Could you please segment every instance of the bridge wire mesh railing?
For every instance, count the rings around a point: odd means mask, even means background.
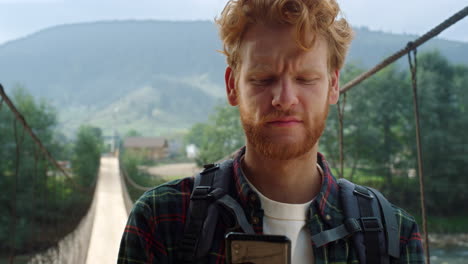
[[[408,43],[405,47],[382,61],[382,62],[343,85],[340,91],[342,98],[337,106],[339,134],[338,135],[340,153],[339,158],[339,169],[338,173],[339,177],[344,177],[345,173],[344,168],[345,159],[344,150],[345,146],[344,139],[345,135],[344,130],[346,129],[344,123],[344,118],[346,110],[346,96],[349,91],[365,80],[371,77],[397,60],[407,54],[410,67],[411,83],[413,94],[414,129],[416,135],[417,173],[419,181],[420,202],[420,206],[424,237],[423,241],[425,252],[426,263],[430,263],[429,239],[428,234],[426,209],[425,182],[423,171],[423,154],[421,136],[420,113],[420,107],[418,101],[417,65],[416,54],[417,48],[443,31],[456,23],[468,15],[468,6],[467,6],[422,36],[413,41]],[[354,175],[354,166],[351,175]],[[367,88],[372,90],[372,87]]]
[[[160,184],[164,183],[165,181],[162,177],[150,174],[140,167],[144,163],[145,159],[140,153],[135,153],[125,149],[123,146],[119,146],[118,156],[119,166],[121,181],[123,185],[123,196],[127,212],[129,212],[135,201],[145,192]],[[138,157],[136,161],[134,157]]]
[[[7,209],[0,217],[0,262],[11,263],[25,263],[34,255],[56,246],[61,239],[75,228],[90,206],[96,181],[88,186],[84,186],[77,182],[75,176],[70,174],[52,155],[46,146],[53,148],[56,153],[61,152],[50,139],[46,144],[39,137],[44,128],[28,124],[25,117],[7,95],[2,85],[0,84],[0,158],[0,186],[3,191],[0,195],[0,206]]]
[[[118,157],[120,178],[122,185],[122,193],[127,213],[128,215],[130,212],[134,202],[145,192],[151,189],[151,186],[143,186],[136,182],[132,177],[134,177],[137,175],[129,175],[128,171],[125,165],[125,161],[123,159],[121,150],[119,152]],[[139,173],[141,172],[133,172],[133,174]]]

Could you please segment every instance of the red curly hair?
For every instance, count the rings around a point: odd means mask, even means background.
[[[268,25],[283,24],[288,24],[295,27],[296,41],[299,47],[305,50],[311,49],[315,42],[315,38],[308,42],[307,34],[322,35],[327,42],[329,51],[328,62],[329,71],[342,69],[346,54],[353,36],[353,32],[347,21],[343,18],[337,19],[340,10],[339,6],[335,0],[230,0],[222,12],[220,17],[215,20],[219,27],[220,36],[223,43],[223,52],[227,57],[227,63],[235,72],[241,62],[240,59],[240,50],[243,36],[250,26],[254,24],[263,23]]]

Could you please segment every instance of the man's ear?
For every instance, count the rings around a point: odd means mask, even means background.
[[[336,104],[338,101],[340,93],[339,83],[339,79],[340,73],[338,69],[336,69],[331,73],[330,80],[330,89],[328,97],[329,104]]]
[[[230,105],[234,106],[238,106],[237,90],[235,86],[236,82],[235,80],[235,76],[234,72],[231,67],[227,67],[226,69],[225,76],[225,81],[227,98]]]

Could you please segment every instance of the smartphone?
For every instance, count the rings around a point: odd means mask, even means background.
[[[270,235],[248,234],[231,232],[227,234],[225,238],[226,244],[226,259],[228,264],[291,264],[291,241],[286,236],[280,235]]]

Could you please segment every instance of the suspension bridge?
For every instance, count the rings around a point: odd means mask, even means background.
[[[0,200],[5,206],[9,219],[0,225],[7,227],[1,230],[6,243],[0,246],[0,263],[80,263],[87,264],[116,262],[119,244],[132,203],[127,186],[142,191],[149,188],[136,184],[122,169],[117,155],[100,156],[97,174],[81,178],[73,174],[66,164],[54,158],[60,150],[50,150],[51,143],[46,144],[39,138],[47,138],[40,129],[28,123],[27,116],[20,112],[0,85],[0,114],[4,111],[9,111],[9,117],[12,132],[8,141],[1,141],[8,136],[1,135],[0,144],[9,144],[0,147],[11,151],[7,154],[10,159],[6,161],[0,161],[0,172],[5,180],[1,182],[2,192],[8,193],[8,200]],[[373,68],[357,77],[343,86],[341,92],[344,98],[338,107],[340,128],[340,164],[339,177],[344,177],[344,165],[343,122],[345,115],[346,93],[363,81],[403,56],[407,55],[412,79],[414,115],[414,121],[418,159],[418,173],[421,199],[421,206],[426,262],[430,263],[430,256],[426,214],[424,178],[419,117],[416,49],[422,44],[468,15],[468,6],[459,12],[384,60]]]
[[[6,94],[0,84],[0,112],[4,103],[8,106],[15,117],[13,121],[15,145],[14,170],[10,175],[7,171],[4,176],[14,176],[13,181],[6,181],[10,186],[12,199],[7,203],[11,216],[9,227],[6,231],[10,237],[6,239],[10,246],[1,245],[0,248],[8,252],[7,256],[0,256],[0,263],[115,263],[117,259],[119,244],[132,203],[124,186],[118,158],[114,155],[105,155],[100,158],[98,176],[89,184],[85,184],[77,177],[71,174],[65,163],[55,160],[23,116]],[[25,133],[29,134],[34,144],[27,144]],[[25,201],[33,205],[24,209]],[[33,164],[32,168],[26,168],[25,163]],[[32,157],[24,157],[25,154],[33,154]],[[21,123],[22,129],[18,127],[17,122]]]

